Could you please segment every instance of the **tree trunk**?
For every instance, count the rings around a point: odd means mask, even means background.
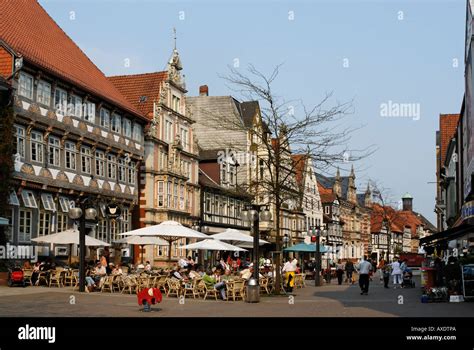
[[[279,252],[277,261],[275,263],[275,295],[279,295],[281,291],[280,285],[281,287],[281,257],[282,259],[280,232],[280,211],[281,207],[280,200],[277,198],[275,208],[275,225],[276,233],[275,237],[276,241],[276,251]]]

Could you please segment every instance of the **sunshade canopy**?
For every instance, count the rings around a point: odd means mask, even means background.
[[[79,244],[79,231],[75,229],[70,229],[57,233],[38,237],[31,240],[39,243],[60,244]],[[110,244],[106,242],[96,239],[90,236],[86,235],[85,240],[86,246],[110,246]]]
[[[120,243],[136,245],[164,245],[164,246],[168,245],[168,242],[158,237],[150,236],[128,236],[121,239],[115,241],[114,243]]]
[[[299,243],[299,244],[283,249],[284,251],[289,252],[302,252],[315,253],[316,251],[316,245],[314,244]],[[321,245],[320,246],[320,252],[323,253],[327,252],[327,248],[325,246]]]
[[[183,246],[182,248],[192,250],[207,250],[228,251],[247,251],[244,249],[227,243],[214,239],[206,239],[201,241]]]
[[[229,241],[233,244],[236,245],[243,246],[243,243],[253,243],[253,239],[255,238],[241,231],[234,229],[229,228],[224,231],[213,235],[212,234],[212,238],[215,239],[222,241]],[[259,239],[259,245],[267,244],[270,243],[264,240],[260,239]],[[246,247],[249,245],[245,245]]]
[[[171,238],[206,238],[210,237],[207,235],[187,227],[175,221],[165,221],[157,225],[150,226],[130,231],[125,233],[119,234],[123,236],[127,235],[146,236],[155,236],[163,238],[167,240]]]

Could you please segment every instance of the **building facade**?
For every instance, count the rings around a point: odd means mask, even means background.
[[[186,103],[186,90],[183,76],[181,74],[182,66],[178,51],[174,49],[165,71],[141,74],[109,77],[109,79],[126,98],[132,104],[146,116],[149,122],[145,131],[144,147],[145,151],[145,158],[140,169],[140,206],[138,218],[140,227],[151,226],[170,220],[176,221],[190,228],[199,219],[200,211],[199,170],[198,149],[197,140],[194,135],[193,127],[194,121],[189,115]],[[168,256],[168,247],[159,247],[145,249],[145,257],[157,265],[164,264]],[[179,247],[187,244],[186,239],[181,239],[173,242],[171,258],[175,261],[186,256],[186,250]]]
[[[86,197],[94,203],[99,214],[97,223],[88,226],[88,234],[110,243],[118,238],[117,234],[131,230],[131,214],[138,203],[138,182],[137,171],[143,158],[143,129],[146,122],[141,113],[128,102],[79,48],[57,25],[37,2],[31,1],[27,6],[9,2],[1,11],[5,11],[5,22],[0,33],[0,57],[2,61],[15,62],[15,58],[20,58],[7,74],[13,75],[15,125],[14,178],[14,188],[8,199],[11,209],[8,217],[10,222],[9,239],[14,244],[31,244],[32,238],[66,230],[73,224],[68,217],[68,210]],[[110,202],[121,206],[121,218],[109,220],[105,209]],[[43,255],[55,254],[44,247],[39,253]],[[40,28],[34,25],[38,20],[43,24]]]

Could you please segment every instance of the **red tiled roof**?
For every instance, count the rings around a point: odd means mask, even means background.
[[[112,76],[108,78],[133,106],[143,114],[149,118],[153,117],[153,102],[159,98],[161,83],[168,79],[168,74],[165,70],[161,72],[147,73],[134,75]]]
[[[320,196],[322,204],[323,203],[331,203],[336,199],[336,195],[333,192],[332,188],[326,188],[320,184],[319,180],[317,183]]]
[[[417,226],[423,226],[422,222],[413,211],[398,211],[393,208],[389,206],[382,207],[379,203],[374,203],[372,207],[371,222],[371,232],[376,233],[381,231],[384,214],[390,222],[391,231],[396,232],[403,232],[405,227],[410,227],[412,236],[416,236]]]
[[[56,23],[40,5],[36,0],[0,0],[0,38],[17,53],[23,56],[25,61],[30,63],[45,71],[57,76],[90,93],[99,96],[105,100],[135,115],[141,115],[120,93],[108,80],[105,76],[74,42]]]
[[[298,185],[302,185],[303,180],[303,176],[305,169],[306,163],[305,158],[306,160],[306,155],[298,154],[294,154],[296,155],[291,155],[292,160],[295,171],[296,179]]]
[[[455,133],[459,118],[459,114],[440,114],[440,127],[439,131],[440,135],[440,159],[441,165],[444,164],[447,150],[449,143],[453,137]]]

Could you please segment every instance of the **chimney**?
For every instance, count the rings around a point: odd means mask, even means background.
[[[408,193],[406,193],[402,198],[403,211],[412,211],[413,209],[413,197]]]
[[[207,85],[203,85],[199,87],[199,96],[209,96],[209,90]]]

